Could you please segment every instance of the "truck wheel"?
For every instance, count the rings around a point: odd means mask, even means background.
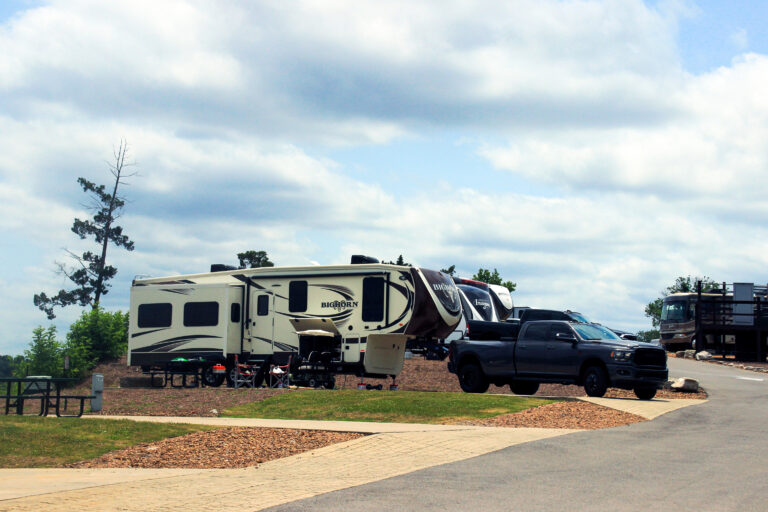
[[[585,371],[583,381],[584,388],[588,396],[593,397],[602,397],[606,392],[608,385],[608,379],[604,369],[599,366],[591,366]]]
[[[213,387],[217,387],[221,386],[225,378],[225,374],[219,374],[213,373],[212,367],[208,367],[203,370],[202,374],[202,378],[206,386]]]
[[[335,379],[334,377],[330,377],[329,379],[324,382],[323,387],[326,389],[334,389],[335,385]]]
[[[531,395],[535,394],[538,390],[539,386],[539,382],[523,381],[518,381],[510,383],[510,388],[513,393],[517,395]]]
[[[489,382],[483,373],[479,365],[472,363],[466,363],[459,368],[458,375],[460,385],[463,391],[469,393],[484,393],[489,387]]]
[[[656,388],[641,388],[637,387],[639,388],[634,388],[634,392],[639,399],[644,400],[651,400],[655,396],[657,392]]]

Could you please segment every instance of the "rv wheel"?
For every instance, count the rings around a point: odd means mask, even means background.
[[[202,378],[205,385],[211,387],[217,387],[221,386],[224,380],[225,376],[224,374],[217,374],[213,373],[212,367],[208,367],[203,370],[202,374]]]

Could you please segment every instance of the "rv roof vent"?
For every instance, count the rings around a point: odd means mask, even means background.
[[[237,267],[229,265],[221,264],[211,264],[210,272],[220,272],[224,271],[237,270]]]
[[[351,264],[361,264],[380,263],[378,259],[369,256],[361,255],[351,255]]]

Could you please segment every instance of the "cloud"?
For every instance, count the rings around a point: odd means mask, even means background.
[[[41,315],[31,304],[32,294],[66,285],[53,272],[53,261],[65,259],[61,248],[83,249],[69,230],[73,217],[85,215],[77,176],[105,184],[112,145],[125,137],[138,173],[123,190],[129,200],[120,223],[136,244],[136,251],[110,250],[109,259],[120,271],[104,304],[124,309],[131,280],[137,274],[165,275],[205,271],[211,263],[234,263],[237,251],[262,248],[280,265],[347,263],[351,254],[368,254],[390,261],[402,254],[408,262],[438,269],[454,263],[465,277],[483,268],[498,268],[504,278],[519,283],[514,299],[522,305],[577,309],[595,319],[626,330],[647,327],[641,308],[679,275],[708,275],[719,280],[761,279],[767,260],[764,190],[767,100],[761,89],[768,76],[768,58],[749,53],[710,73],[692,76],[682,69],[676,41],[676,19],[690,14],[688,4],[663,2],[655,9],[638,0],[481,2],[379,2],[301,1],[293,4],[183,1],[118,3],[56,0],[12,16],[0,25],[0,224],[0,240],[10,261],[0,275],[7,293],[0,319],[15,339],[24,339]],[[384,169],[365,169],[352,157],[336,156],[338,147],[365,148]],[[468,168],[443,170],[436,163],[447,139],[452,154],[465,154]],[[401,165],[400,151],[418,152],[424,168]],[[403,151],[397,139],[412,141]]]

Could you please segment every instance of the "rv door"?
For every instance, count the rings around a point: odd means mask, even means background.
[[[274,293],[264,290],[252,290],[250,300],[250,305],[248,334],[251,341],[251,352],[257,354],[265,354],[273,352],[274,331]]]

